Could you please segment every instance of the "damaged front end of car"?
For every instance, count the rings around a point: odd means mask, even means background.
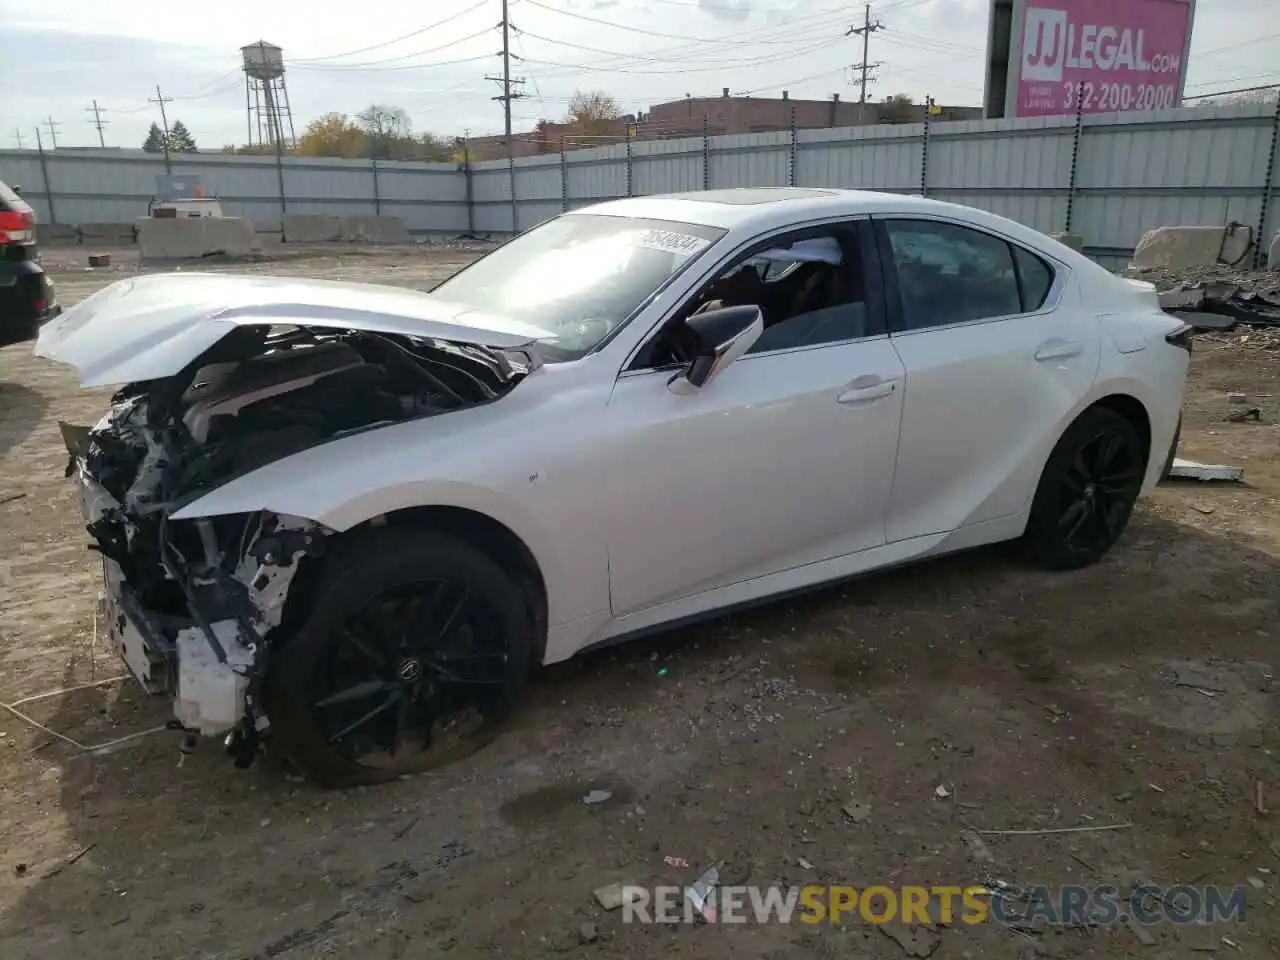
[[[350,435],[494,402],[539,365],[535,353],[377,330],[240,324],[173,375],[128,384],[114,395],[108,412],[93,428],[60,425],[70,457],[66,474],[77,482],[92,549],[103,555],[106,630],[129,670],[149,693],[172,698],[176,727],[193,743],[198,736],[221,736],[239,766],[251,764],[270,726],[261,695],[273,647],[288,640],[286,609],[300,571],[322,561],[332,530],[310,519],[268,511],[176,519],[173,515],[219,486],[300,451]]]

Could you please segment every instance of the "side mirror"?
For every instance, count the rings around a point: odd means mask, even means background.
[[[706,386],[730,364],[747,352],[763,332],[763,315],[759,307],[745,305],[722,308],[691,316],[685,322],[686,327],[694,336],[696,343],[696,354],[686,370],[676,374],[667,384],[671,392],[680,395],[690,394]]]

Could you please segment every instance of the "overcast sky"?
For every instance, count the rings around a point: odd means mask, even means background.
[[[498,87],[482,78],[501,71],[500,0],[438,0],[431,4],[378,0],[339,4],[329,0],[226,0],[190,5],[161,0],[0,0],[0,144],[33,146],[35,126],[54,119],[59,147],[98,143],[89,108],[95,97],[104,114],[107,145],[138,147],[159,110],[148,102],[158,84],[167,98],[170,123],[180,118],[205,150],[246,139],[244,78],[239,68],[239,47],[262,38],[283,48],[297,134],[313,117],[330,110],[353,113],[374,102],[404,107],[418,132],[483,134],[501,131],[501,105],[491,100]],[[848,65],[861,60],[861,41],[845,33],[862,8],[826,0],[511,0],[513,74],[524,78],[527,98],[514,103],[515,127],[527,131],[538,118],[560,119],[575,89],[601,89],[615,96],[629,112],[688,95],[718,95],[722,88],[776,97],[786,87],[794,97],[857,99]],[[871,61],[882,61],[874,96],[903,92],[949,104],[980,104],[988,6],[986,0],[884,0],[871,11],[886,27],[871,38]],[[1280,80],[1280,0],[1198,0],[1188,76],[1188,95]]]

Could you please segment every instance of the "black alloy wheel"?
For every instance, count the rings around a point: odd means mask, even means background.
[[[1141,489],[1147,465],[1147,451],[1135,426],[1120,413],[1105,407],[1093,407],[1083,413],[1064,434],[1048,460],[1035,496],[1024,542],[1038,561],[1051,569],[1072,569],[1091,565],[1107,553],[1125,529]]]
[[[468,754],[487,742],[510,709],[527,673],[534,639],[522,592],[489,557],[466,542],[428,531],[379,530],[331,560],[306,623],[271,653],[266,684],[266,709],[275,746],[317,781],[333,786],[383,781],[405,773],[437,767]]]
[[[354,763],[376,767],[393,764],[404,751],[426,752],[449,747],[484,725],[486,720],[501,704],[509,659],[501,634],[503,622],[491,602],[460,581],[426,580],[398,585],[334,625],[327,663],[317,675],[315,684],[317,724],[329,744]]]

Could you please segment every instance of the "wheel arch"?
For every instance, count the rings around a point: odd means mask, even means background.
[[[1097,407],[1104,407],[1117,413],[1129,421],[1139,431],[1145,450],[1145,462],[1148,466],[1151,460],[1152,426],[1151,418],[1145,404],[1132,394],[1124,392],[1113,392],[1100,397],[1079,412],[1072,422],[1073,423],[1088,410]]]
[[[465,507],[438,505],[424,505],[407,507],[374,517],[350,529],[346,535],[358,534],[362,531],[383,526],[412,527],[435,530],[454,536],[475,546],[501,567],[521,588],[528,604],[530,617],[535,629],[536,645],[534,662],[541,663],[544,656],[548,629],[548,587],[542,567],[534,553],[525,541],[507,525],[483,512]]]
[[[1138,430],[1146,447],[1146,462],[1149,469],[1151,457],[1152,423],[1147,407],[1134,393],[1117,386],[1110,390],[1105,390],[1083,401],[1048,444],[1038,459],[1038,467],[1034,475],[1034,484],[1027,495],[1024,508],[1029,511],[1039,488],[1053,452],[1066,434],[1079,419],[1096,407],[1103,407],[1113,411],[1129,420]]]
[[[530,662],[539,663],[543,661],[547,644],[549,599],[547,581],[542,566],[527,542],[507,525],[489,515],[474,509],[444,505],[422,505],[405,507],[372,517],[334,534],[335,545],[367,536],[375,530],[393,527],[439,531],[469,543],[490,558],[519,585],[525,597],[530,620],[534,628],[534,648]],[[281,625],[286,635],[304,619],[311,605],[310,599],[323,581],[323,560],[303,560],[289,592]]]

